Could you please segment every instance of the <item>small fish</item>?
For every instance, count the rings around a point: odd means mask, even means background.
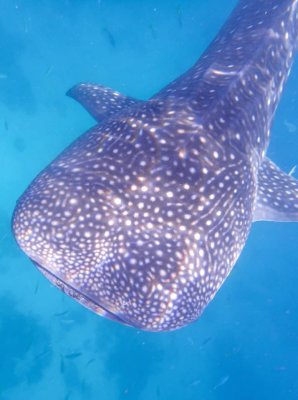
[[[229,375],[225,375],[227,376],[222,377],[218,383],[214,386],[213,390],[215,390],[222,386],[226,384],[230,378],[230,376]]]
[[[189,344],[193,346],[195,344],[194,340],[190,337],[188,337],[187,340],[189,343]]]
[[[50,65],[47,69],[45,73],[45,76],[48,76],[52,73],[53,69],[53,65]]]
[[[69,311],[68,310],[64,310],[66,311],[55,313],[53,315],[54,317],[58,317],[65,316],[67,314],[68,314]]]
[[[178,24],[181,29],[183,26],[182,14],[182,10],[181,5],[178,5],[176,8],[176,12],[178,20]]]
[[[39,284],[38,282],[35,286],[34,293],[35,296],[38,292],[39,288]]]
[[[43,358],[50,354],[51,350],[47,348],[48,349],[46,349],[40,353],[35,356],[35,361],[41,358]]]
[[[288,174],[289,176],[293,176],[296,171],[297,165],[295,165],[295,167],[294,165]]]
[[[65,367],[64,360],[62,355],[60,355],[60,372],[63,374],[65,371]]]
[[[205,340],[204,339],[200,345],[200,349],[201,349],[207,345],[212,339],[212,336],[207,337]]]
[[[86,367],[95,362],[97,360],[94,358],[92,358],[87,362],[85,367]]]
[[[201,383],[201,380],[199,379],[195,379],[197,380],[192,381],[190,385],[191,386],[196,386]]]
[[[74,352],[72,353],[71,353],[64,355],[64,358],[67,359],[74,359],[79,357],[83,354],[80,352]]]
[[[154,26],[152,25],[154,24],[150,24],[149,27],[149,29],[151,33],[152,38],[155,39],[157,38],[156,30]]]
[[[109,42],[111,46],[115,48],[116,46],[116,42],[114,37],[110,30],[107,28],[103,28],[103,30],[102,30],[106,37],[107,37],[108,41]]]
[[[288,132],[293,133],[295,133],[297,130],[297,126],[290,122],[286,121],[284,121],[284,125],[285,125],[288,131]]]

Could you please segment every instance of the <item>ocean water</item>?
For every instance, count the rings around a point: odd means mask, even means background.
[[[232,0],[39,0],[0,0],[0,395],[0,400],[86,400],[139,400],[231,400],[298,399],[298,224],[258,223],[254,225],[247,244],[235,268],[217,295],[197,322],[178,331],[167,333],[146,333],[122,326],[93,314],[52,286],[18,248],[12,237],[10,223],[15,202],[36,174],[73,140],[95,123],[77,103],[64,95],[72,85],[82,81],[98,82],[135,97],[146,99],[193,64],[217,32],[236,2]],[[288,82],[274,122],[269,155],[283,170],[288,171],[298,162],[298,62]]]

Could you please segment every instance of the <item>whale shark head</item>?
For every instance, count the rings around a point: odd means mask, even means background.
[[[214,148],[213,163],[208,165],[197,156],[198,152],[206,152],[208,132],[202,131],[196,120],[191,117],[181,130],[180,137],[172,136],[172,124],[176,124],[176,116],[158,113],[156,107],[146,102],[128,117],[121,115],[107,122],[97,126],[76,142],[39,175],[18,202],[13,221],[13,229],[19,245],[49,279],[61,289],[88,307],[100,314],[135,327],[153,331],[175,329],[196,319],[219,287],[227,271],[224,263],[217,260],[217,244],[221,239],[221,206],[217,205],[219,196],[229,201],[239,182],[227,178],[234,172],[228,168],[221,172],[221,166],[228,155],[213,143],[207,146]],[[229,257],[235,259],[245,238],[235,232],[239,239],[237,245],[232,245],[227,234],[224,248],[229,249]],[[229,210],[228,224],[236,227],[235,210]],[[251,211],[248,207],[241,219],[251,221]],[[208,183],[213,174],[217,172],[217,178]]]

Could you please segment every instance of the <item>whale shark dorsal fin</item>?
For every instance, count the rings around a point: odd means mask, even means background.
[[[99,122],[106,118],[116,114],[124,109],[143,102],[141,101],[124,95],[110,88],[101,85],[89,83],[81,83],[71,88],[66,94],[77,101]]]
[[[265,158],[259,170],[258,183],[257,203],[254,214],[254,221],[260,221],[293,222],[298,222],[298,180],[291,175],[287,174],[277,167],[272,161],[267,158]]]

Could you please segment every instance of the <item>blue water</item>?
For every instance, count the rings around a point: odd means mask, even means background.
[[[190,66],[198,57],[215,34],[235,4],[234,0],[80,0],[1,0],[0,27],[0,400],[78,400],[87,399],[194,400],[237,399],[241,400],[298,399],[298,225],[263,223],[254,225],[246,247],[232,273],[204,314],[195,324],[171,333],[146,333],[122,326],[96,316],[50,285],[17,247],[10,232],[10,219],[16,200],[36,174],[73,140],[95,123],[77,103],[63,95],[71,86],[81,81],[99,82],[135,97],[147,98]],[[298,63],[293,69],[274,122],[269,156],[288,172],[298,161]]]

